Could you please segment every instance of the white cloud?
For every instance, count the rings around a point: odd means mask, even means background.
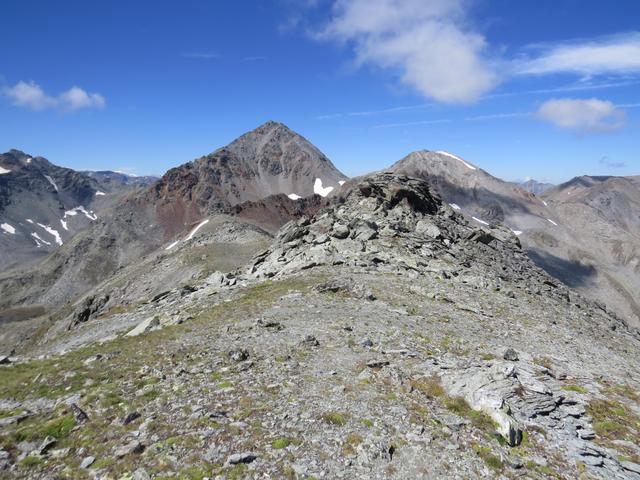
[[[547,101],[541,105],[536,114],[539,119],[550,122],[560,128],[583,133],[602,132],[615,130],[624,126],[625,112],[611,102],[594,98],[588,99],[574,99],[564,98],[562,99],[554,99]]]
[[[85,108],[104,108],[106,104],[105,98],[101,95],[96,93],[88,93],[82,89],[76,86],[75,86],[60,95],[59,100],[64,107],[73,110]]]
[[[366,64],[400,71],[402,82],[412,87],[423,95],[444,103],[467,103],[475,101],[497,84],[498,78],[486,56],[487,43],[481,35],[464,28],[465,0],[337,0],[334,5],[332,19],[316,37],[320,39],[338,41],[352,45],[358,65]]]
[[[367,65],[399,73],[400,81],[426,97],[445,103],[472,103],[488,93],[500,82],[518,76],[551,75],[561,73],[577,76],[583,81],[566,90],[582,90],[623,86],[636,83],[640,70],[640,32],[625,33],[583,40],[533,45],[523,48],[518,56],[489,55],[490,46],[484,36],[471,28],[468,16],[469,4],[477,0],[332,0],[331,19],[313,35],[320,40],[338,42],[352,49],[357,66]],[[593,78],[601,80],[595,83],[584,80]],[[543,90],[528,93],[550,93]]]
[[[23,81],[19,81],[16,85],[2,89],[2,93],[11,101],[13,105],[34,110],[42,110],[50,108],[58,108],[66,110],[77,110],[85,108],[104,108],[106,104],[105,98],[101,95],[97,93],[89,93],[79,87],[75,86],[55,97],[47,94],[39,85],[32,81],[27,82]]]
[[[15,86],[5,88],[3,92],[12,102],[14,105],[28,108],[35,110],[40,110],[52,107],[56,105],[56,100],[48,95],[34,82],[29,82],[19,81]]]
[[[628,34],[604,37],[584,42],[576,42],[554,45],[541,46],[538,56],[531,58],[523,58],[516,61],[515,71],[519,74],[534,74],[573,73],[586,76],[613,74],[640,73],[640,32]]]

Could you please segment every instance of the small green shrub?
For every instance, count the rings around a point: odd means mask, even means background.
[[[570,384],[562,386],[562,390],[569,391],[578,392],[576,393],[584,394],[588,393],[587,389],[579,385],[573,384]]]
[[[338,412],[332,411],[331,412],[327,412],[322,415],[322,419],[327,423],[334,425],[340,426],[344,426],[347,422],[347,414]]]
[[[272,448],[277,450],[286,448],[291,444],[291,440],[288,438],[283,437],[273,440],[271,446]]]

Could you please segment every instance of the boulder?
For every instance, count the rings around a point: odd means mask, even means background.
[[[133,329],[125,335],[129,337],[134,337],[160,328],[160,320],[158,316],[152,316],[154,317],[149,317],[141,322]]]

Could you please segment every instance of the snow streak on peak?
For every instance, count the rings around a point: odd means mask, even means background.
[[[10,234],[15,235],[15,228],[11,225],[7,223],[3,223],[0,225],[0,229],[1,229]]]
[[[176,241],[172,243],[168,246],[164,249],[166,250],[169,250],[176,246],[179,242],[179,240]]]
[[[45,231],[54,237],[55,241],[59,246],[63,245],[63,242],[60,235],[58,231],[54,229],[49,226],[38,223],[37,225],[44,229]]]
[[[193,229],[185,240],[186,241],[190,240],[196,234],[199,229],[209,222],[209,219],[206,219],[199,224]]]
[[[52,177],[48,175],[44,175],[44,176],[48,181],[54,188],[56,191],[57,193],[59,190],[57,185],[55,182],[52,178]]]
[[[292,193],[288,195],[288,199],[289,198],[292,200],[298,200],[302,197],[294,193]]]
[[[44,240],[36,233],[32,231],[31,236],[34,238],[36,242],[37,248],[39,248],[43,245],[51,245],[51,243]]]
[[[66,219],[68,215],[69,216],[74,216],[78,214],[78,212],[79,212],[83,213],[86,217],[93,221],[97,220],[97,215],[92,211],[87,211],[83,206],[79,206],[67,211],[66,210],[63,219]]]
[[[483,224],[484,225],[488,226],[491,225],[487,222],[483,220],[472,216],[472,219],[479,223]]]
[[[11,172],[11,170],[7,169],[4,168],[0,166],[0,175],[2,174],[6,174]]]
[[[448,152],[444,151],[436,151],[435,153],[446,156],[452,158],[461,162],[468,168],[472,170],[476,170],[476,167],[473,166],[468,163],[461,158]]]

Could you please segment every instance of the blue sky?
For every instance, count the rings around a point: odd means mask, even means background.
[[[629,0],[610,2],[582,0],[391,0],[135,1],[63,1],[5,0],[0,5],[0,151],[17,148],[74,169],[117,169],[153,175],[212,151],[271,118],[285,123],[321,148],[348,176],[386,167],[415,149],[448,150],[504,179],[534,178],[558,182],[580,174],[621,175],[640,174],[640,2]]]

